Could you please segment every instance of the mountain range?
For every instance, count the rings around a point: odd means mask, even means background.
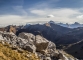
[[[65,50],[68,51],[67,52],[72,55],[80,59],[82,59],[82,55],[83,53],[81,53],[82,51],[81,47],[79,46],[83,46],[82,43],[83,42],[79,42],[83,39],[83,27],[82,27],[78,25],[82,25],[76,22],[75,23],[70,25],[70,26],[74,27],[72,28],[62,26],[59,24],[57,24],[52,21],[49,22],[44,24],[38,24],[30,25],[27,27],[23,29],[18,30],[16,33],[16,35],[17,35],[22,32],[32,33],[32,34],[36,35],[40,35],[49,40],[50,41],[54,42],[57,46],[58,48],[65,47],[65,48],[62,48],[64,51],[65,49],[66,48],[69,48]],[[72,53],[75,53],[76,51],[80,53],[77,55]],[[80,50],[81,49],[81,52],[79,52]],[[72,45],[71,46],[71,47],[68,46]],[[78,26],[80,27],[77,27]],[[79,50],[76,50],[77,49]]]
[[[77,27],[77,28],[69,28],[69,27],[64,27],[64,26],[62,26],[60,24],[57,24],[54,22],[53,21],[49,21],[50,22],[44,23],[44,24],[27,24],[23,26],[12,26],[12,25],[9,25],[10,26],[4,27],[4,28],[0,28],[1,31],[3,31],[3,32],[13,32],[17,37],[21,37],[22,39],[29,39],[30,38],[31,40],[35,40],[35,38],[32,38],[38,35],[46,39],[49,41],[53,42],[53,44],[56,44],[56,49],[62,50],[68,53],[68,54],[70,54],[75,57],[79,59],[83,59],[82,55],[83,56],[83,53],[82,50],[83,50],[83,37],[82,36],[83,36],[83,27]],[[71,26],[78,25],[80,24],[75,22],[75,24],[72,24]],[[40,41],[44,41],[41,39],[38,38]],[[29,34],[26,33],[30,33],[30,37]],[[18,45],[19,42],[16,43]],[[41,53],[45,53],[43,51]],[[29,47],[30,49],[33,49]],[[30,51],[33,51],[33,50],[30,50]],[[39,50],[36,51],[39,52]],[[29,38],[26,37],[28,36]],[[28,35],[26,36],[26,34]],[[51,58],[53,58],[53,56]],[[21,34],[21,33],[23,33]],[[32,35],[32,34],[34,34]],[[10,36],[8,35],[8,36]],[[25,36],[23,37],[23,36]],[[32,37],[32,36],[34,36]],[[3,35],[2,35],[3,36]],[[10,40],[11,40],[11,39]],[[22,40],[23,41],[23,40]],[[25,40],[26,41],[26,40]],[[53,45],[54,46],[54,45]],[[38,46],[39,47],[39,46]],[[29,50],[28,50],[29,51]],[[62,52],[62,51],[61,51]]]

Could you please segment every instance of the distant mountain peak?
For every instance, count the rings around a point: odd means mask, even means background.
[[[49,23],[45,23],[45,26],[51,27]]]
[[[81,23],[76,22],[73,24],[79,25]]]
[[[47,23],[51,23],[55,24],[55,22],[51,20]]]

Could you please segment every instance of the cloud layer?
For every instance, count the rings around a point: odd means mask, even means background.
[[[28,22],[32,21],[30,22],[39,21],[49,21],[50,20],[57,21],[65,23],[70,23],[79,22],[83,23],[83,21],[81,20],[80,20],[83,16],[83,15],[80,16],[80,14],[82,14],[80,11],[81,10],[73,9],[65,8],[51,9],[47,8],[49,9],[37,9],[31,10],[28,12],[32,15],[27,15],[29,14],[25,11],[24,10],[20,10],[21,12],[21,13],[25,14],[21,16],[22,15],[1,15],[0,18],[0,22],[3,24],[12,24],[19,23],[23,22],[24,23]],[[54,15],[52,16],[56,16],[52,18],[47,18],[48,14],[49,15],[52,14],[51,16]],[[77,19],[77,17],[78,17],[78,18]],[[80,18],[80,19],[79,20],[79,18]],[[6,21],[8,22],[5,22]]]
[[[1,13],[0,16],[0,23],[1,25],[16,24],[23,24],[27,22],[31,22],[42,21],[47,21],[51,20],[60,22],[65,23],[72,23],[76,22],[83,23],[82,18],[83,20],[83,8],[80,6],[82,6],[81,2],[83,2],[82,0],[78,1],[76,1],[77,0],[73,1],[75,0],[72,1],[69,1],[70,4],[71,2],[75,2],[75,1],[77,2],[75,3],[78,4],[79,4],[80,8],[79,7],[75,8],[72,8],[72,4],[69,5],[67,4],[66,5],[65,7],[63,3],[61,0],[55,0],[57,1],[53,0],[50,0],[46,1],[48,0],[33,1],[34,2],[30,1],[26,0],[28,1],[26,3],[25,0],[21,0],[20,4],[18,5],[7,5],[11,8],[8,9],[6,6],[5,8],[4,5],[0,8],[0,13]],[[32,4],[28,4],[30,5],[26,4],[29,2],[34,3]],[[51,18],[47,18],[47,16],[53,17]],[[6,8],[9,10],[7,11],[6,12]],[[65,0],[64,1],[64,2],[68,3]],[[62,5],[57,5],[60,3]],[[3,15],[1,12],[4,12]],[[74,3],[73,5],[75,5]],[[4,7],[4,10],[3,9]]]

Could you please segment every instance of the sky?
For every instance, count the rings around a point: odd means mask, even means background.
[[[0,25],[16,24],[22,24],[30,22],[47,21],[53,20],[53,21],[65,23],[72,23],[76,22],[83,23],[83,0],[0,0]],[[49,16],[51,17],[48,17]]]

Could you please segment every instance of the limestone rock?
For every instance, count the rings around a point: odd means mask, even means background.
[[[44,60],[51,60],[51,58],[50,57],[46,57],[46,59]]]
[[[59,54],[59,58],[63,60],[69,60],[64,54],[60,53]]]
[[[63,51],[56,49],[56,46],[53,42],[49,41],[43,37],[39,35],[36,35],[36,36],[30,33],[24,33],[24,32],[19,34],[19,36],[17,36],[13,33],[5,32],[0,32],[0,40],[2,41],[3,38],[3,42],[4,41],[8,43],[12,45],[10,47],[13,49],[18,51],[22,53],[23,51],[20,49],[24,49],[30,52],[37,54],[37,57],[38,55],[41,59],[39,60],[75,60],[75,59],[71,57],[67,57]],[[5,44],[4,42],[2,43]],[[19,50],[18,48],[19,46]]]
[[[37,34],[36,39],[34,43],[37,49],[37,51],[42,51],[47,49],[45,48],[47,48],[49,43],[48,40],[47,40],[39,35],[38,36]]]
[[[23,32],[19,34],[18,37],[20,37],[24,39],[27,39],[29,41],[27,42],[32,42],[32,44],[35,39],[35,36],[34,35],[30,33],[25,33]]]
[[[28,43],[25,45],[24,45],[23,49],[24,47],[24,49],[29,51],[30,52],[35,53],[36,49],[35,45]]]

